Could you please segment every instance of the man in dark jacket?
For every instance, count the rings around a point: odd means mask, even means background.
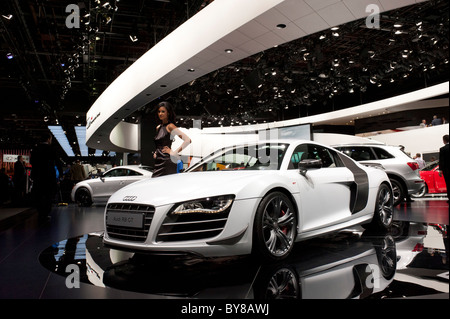
[[[447,134],[443,136],[443,138],[444,146],[440,148],[439,155],[439,167],[440,173],[444,174],[444,179],[446,184],[447,190],[447,195],[448,199],[447,202],[449,202],[450,196],[450,165],[449,163],[450,159],[449,155],[450,150],[449,141],[449,135]]]
[[[15,205],[21,205],[23,201],[26,189],[26,168],[24,164],[23,157],[24,156],[19,155],[14,165],[14,174],[13,178],[14,188],[14,193],[13,200]]]
[[[33,202],[39,214],[39,219],[44,221],[48,219],[51,211],[52,203],[56,193],[57,187],[55,164],[56,162],[56,154],[51,145],[52,141],[52,135],[48,133],[44,135],[44,136],[41,142],[32,150],[30,162],[32,166],[31,174],[31,178],[33,182],[32,193]]]

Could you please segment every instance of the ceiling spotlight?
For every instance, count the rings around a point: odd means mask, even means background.
[[[276,26],[278,29],[282,29],[286,28],[286,24],[279,24]]]
[[[136,35],[129,35],[130,40],[133,42],[139,41],[138,40],[138,39]]]
[[[400,28],[404,25],[403,24],[397,21],[397,22],[394,23],[394,27],[396,28]]]
[[[2,17],[8,20],[10,20],[14,17],[13,16],[12,14],[7,14],[9,15],[2,15]]]
[[[191,68],[187,70],[189,71],[187,72],[195,72],[195,69]]]
[[[233,50],[231,49],[225,49],[224,51],[229,54],[233,52]]]
[[[14,55],[11,53],[7,53],[6,56],[7,59],[10,60],[14,58]]]

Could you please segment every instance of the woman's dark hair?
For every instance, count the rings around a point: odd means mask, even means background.
[[[167,110],[168,114],[168,122],[171,123],[175,124],[176,120],[176,114],[175,114],[173,105],[170,102],[164,101],[159,103],[155,109],[156,116],[157,120],[159,120],[158,115],[158,110],[160,107],[164,107]]]

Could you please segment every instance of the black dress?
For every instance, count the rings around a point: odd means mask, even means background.
[[[155,164],[154,169],[152,177],[156,177],[171,174],[177,173],[177,163],[172,160],[169,154],[165,153],[162,151],[165,146],[171,148],[172,140],[170,134],[167,130],[167,126],[169,123],[165,124],[161,124],[155,137],[155,142],[156,148],[155,155],[156,153]]]

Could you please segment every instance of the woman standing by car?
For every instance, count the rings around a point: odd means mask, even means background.
[[[180,152],[191,143],[190,138],[176,127],[174,123],[175,121],[175,115],[172,104],[168,102],[159,102],[157,109],[157,117],[161,123],[157,126],[155,140],[156,149],[154,153],[155,164],[152,177],[156,177],[171,174],[177,173],[177,169],[178,153]],[[174,136],[177,135],[183,140],[183,144],[175,150],[171,150],[172,140],[172,136]]]

